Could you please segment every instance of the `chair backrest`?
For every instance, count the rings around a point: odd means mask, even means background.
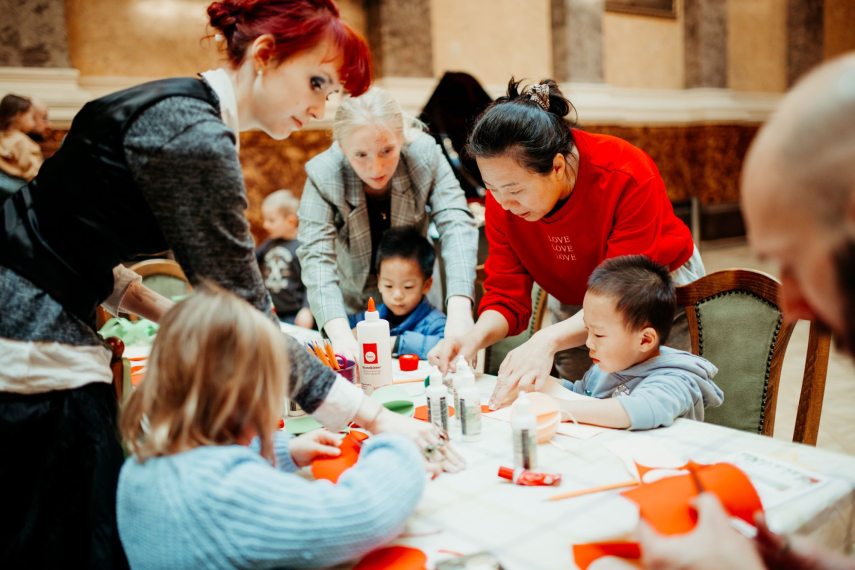
[[[538,284],[534,283],[532,289],[532,315],[526,330],[516,336],[508,337],[487,348],[485,352],[485,373],[494,375],[498,373],[500,365],[509,352],[525,342],[542,327],[546,309],[546,303],[548,295]]]
[[[677,304],[685,308],[688,320],[693,352],[713,362],[720,369],[715,380],[725,394],[724,404],[718,408],[710,408],[705,411],[705,421],[739,429],[769,435],[773,434],[778,390],[784,354],[796,323],[785,323],[777,302],[780,285],[773,277],[758,271],[746,269],[729,269],[710,274],[692,283],[677,288]],[[811,334],[814,339],[814,351],[809,350],[794,440],[815,444],[827,367],[829,334],[822,335],[812,324]]]
[[[133,264],[130,269],[142,276],[144,285],[162,295],[169,298],[184,297],[192,292],[192,287],[178,263],[170,259],[150,259]]]

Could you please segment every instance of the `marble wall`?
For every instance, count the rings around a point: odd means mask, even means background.
[[[787,16],[786,3],[779,0],[752,0],[740,2],[728,2],[727,11],[728,40],[727,44],[728,60],[728,86],[732,89],[741,91],[782,92],[787,88],[787,63],[786,54],[787,32]]]
[[[679,89],[684,88],[684,64],[683,19],[682,13],[678,9],[678,17],[674,19],[641,16],[610,12],[606,12],[603,19],[603,44],[604,78],[607,84],[621,87],[642,88]]]
[[[0,24],[0,66],[19,67],[69,67],[65,4],[61,1],[53,0],[0,0],[0,14],[4,15]]]
[[[536,80],[553,76],[550,11],[550,0],[527,0],[523,3],[516,0],[431,0],[431,22],[433,42],[433,75],[440,78],[445,71],[463,71],[471,74],[484,84],[506,84],[512,75]]]

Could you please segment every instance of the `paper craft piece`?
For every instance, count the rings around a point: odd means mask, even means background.
[[[426,377],[430,374],[431,367],[427,361],[418,360],[416,369],[412,370],[399,370],[397,369],[393,370],[393,383],[404,383],[423,382]]]
[[[639,473],[638,464],[648,468],[665,469],[683,469],[687,463],[687,458],[677,454],[670,449],[665,441],[650,436],[634,433],[630,437],[604,442],[603,445],[618,457],[624,464],[630,476],[641,480],[643,474]]]
[[[662,534],[680,534],[688,532],[694,528],[697,516],[695,509],[690,504],[691,500],[703,491],[712,492],[718,497],[726,511],[752,525],[756,511],[763,511],[760,499],[747,475],[732,464],[719,463],[711,465],[696,467],[692,465],[697,480],[690,475],[670,477],[623,492],[622,495],[639,506],[641,517]]]
[[[574,561],[577,567],[581,570],[587,570],[590,564],[601,557],[606,556],[614,556],[630,560],[640,560],[641,556],[640,545],[636,542],[604,542],[602,543],[594,543],[573,545],[573,551]]]
[[[315,459],[311,465],[311,470],[315,479],[325,479],[335,483],[344,472],[356,464],[361,448],[362,442],[369,437],[366,433],[358,431],[351,431],[343,438],[340,446],[341,454],[337,457],[328,457]]]
[[[402,546],[392,546],[373,551],[367,555],[355,565],[353,570],[426,570],[427,557],[423,551],[414,548]]]
[[[401,415],[410,416],[414,415],[415,406],[413,402],[408,400],[392,400],[383,402],[383,406],[392,411]]]
[[[562,422],[557,427],[556,433],[579,439],[588,439],[609,431],[609,428],[605,428],[586,424],[576,424],[568,422]]]
[[[158,324],[146,319],[140,319],[136,321],[131,321],[121,317],[115,317],[108,320],[101,328],[99,332],[103,338],[114,337],[120,338],[126,346],[151,346],[158,329]]]
[[[828,477],[802,469],[797,466],[767,457],[743,451],[723,458],[726,461],[732,463],[744,471],[751,480],[757,491],[765,510],[769,510],[779,505],[801,496],[820,487],[828,481]]]
[[[316,429],[320,429],[322,426],[319,422],[310,416],[291,417],[287,418],[285,424],[286,430],[293,435],[300,435]]]

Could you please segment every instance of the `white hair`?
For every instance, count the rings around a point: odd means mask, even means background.
[[[355,130],[364,126],[377,126],[385,128],[399,137],[403,143],[410,142],[417,132],[425,130],[425,125],[417,119],[403,112],[397,101],[387,91],[373,86],[365,93],[358,97],[345,96],[339,106],[334,117],[333,128],[333,139],[341,144],[342,140],[348,138]]]

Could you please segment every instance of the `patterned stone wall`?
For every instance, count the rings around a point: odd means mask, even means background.
[[[53,0],[0,0],[0,12],[3,16],[0,26],[0,66],[35,67],[69,67],[68,44],[64,2]]]

